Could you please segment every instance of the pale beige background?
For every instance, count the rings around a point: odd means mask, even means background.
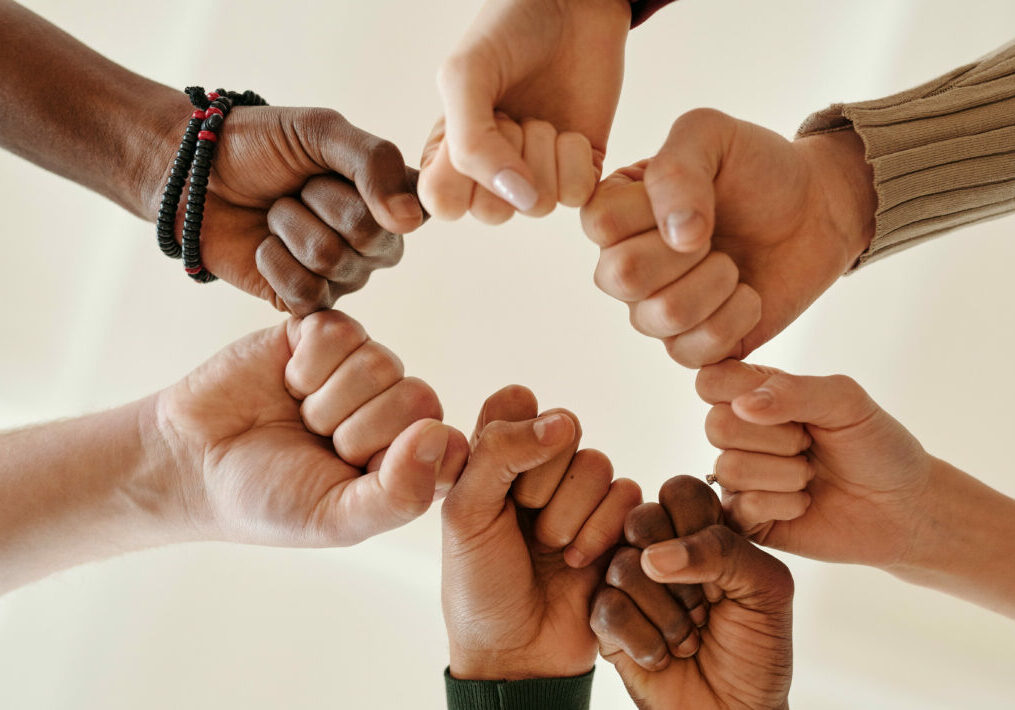
[[[292,551],[220,545],[191,545],[137,554],[59,575],[0,599],[0,709],[245,708],[440,708],[446,647],[439,611],[437,510],[406,528],[350,550]],[[580,234],[575,213],[565,210],[539,221],[519,218],[504,228],[432,223],[408,239],[404,262],[340,304],[442,394],[449,422],[468,428],[483,397],[509,381],[529,385],[547,406],[569,406],[583,418],[587,444],[610,453],[620,473],[640,480],[650,497],[672,473],[707,473],[715,453],[701,435],[705,409],[692,392],[693,374],[667,360],[661,347],[628,329],[625,308],[596,291],[590,279],[597,252]],[[0,283],[0,428],[71,415],[136,398],[171,382],[228,342],[281,319],[269,307],[223,285],[196,287],[156,250],[153,229],[101,199],[7,155],[0,155],[4,277]],[[609,169],[653,153],[679,112],[711,105],[790,135],[804,115],[834,100],[874,98],[919,82],[992,50],[1015,35],[1015,5],[1009,0],[871,0],[837,3],[797,0],[681,0],[631,36],[627,80],[608,159]],[[791,328],[752,359],[798,372],[851,374],[930,448],[1010,495],[1015,492],[1010,453],[1015,387],[1010,266],[1015,260],[1014,217],[972,228],[879,263],[838,285]],[[413,162],[438,108],[434,70],[479,4],[470,0],[418,1],[179,0],[174,3],[32,0],[29,5],[126,66],[179,87],[192,83],[256,89],[275,104],[331,105],[362,126],[398,142]],[[939,594],[910,587],[876,571],[788,559],[797,579],[795,708],[1009,708],[1015,696],[1015,624]],[[594,707],[631,707],[610,666],[599,668]]]

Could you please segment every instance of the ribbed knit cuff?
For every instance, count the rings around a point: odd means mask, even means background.
[[[865,143],[867,160],[873,168],[878,201],[876,232],[870,246],[857,261],[859,266],[955,228],[1015,211],[1015,42],[983,58],[918,87],[880,100],[834,105],[807,118],[797,134],[802,136],[853,128]]]
[[[632,8],[632,16],[631,27],[633,28],[647,20],[650,16],[663,7],[676,1],[674,0],[630,0]]]
[[[545,678],[510,681],[482,681],[457,679],[451,676],[450,669],[446,668],[445,679],[448,710],[585,710],[589,708],[594,668],[584,675],[564,678]]]

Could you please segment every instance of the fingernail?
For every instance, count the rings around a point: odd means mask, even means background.
[[[689,616],[694,624],[699,628],[704,626],[707,620],[707,607],[705,603],[702,603],[689,612]]]
[[[495,193],[520,211],[528,211],[534,207],[538,199],[538,194],[534,186],[530,183],[519,173],[511,169],[502,169],[492,180]]]
[[[566,432],[568,418],[563,414],[558,413],[537,419],[533,424],[533,430],[538,442],[544,445],[548,445],[558,442]]]
[[[700,646],[698,633],[694,630],[690,635],[681,642],[676,651],[676,655],[681,658],[687,658],[694,655]]]
[[[700,238],[700,218],[695,210],[688,209],[674,211],[666,217],[665,226],[665,236],[671,246],[677,248],[686,248],[695,244]]]
[[[584,567],[587,562],[586,556],[573,547],[568,547],[565,551],[563,555],[565,563],[569,566],[576,569]]]
[[[422,436],[416,446],[415,453],[416,460],[421,463],[431,465],[439,461],[445,453],[448,441],[448,430],[444,425],[434,424],[429,427]]]
[[[740,402],[741,405],[753,410],[762,410],[771,406],[774,402],[774,396],[769,390],[763,389],[757,389],[743,396]]]
[[[414,196],[407,194],[401,194],[389,198],[386,203],[387,208],[394,218],[400,221],[410,222],[417,225],[422,219],[422,209],[418,201]]]
[[[689,562],[688,554],[685,546],[677,541],[668,541],[648,547],[642,554],[642,566],[648,574],[658,578],[670,575],[683,569]]]

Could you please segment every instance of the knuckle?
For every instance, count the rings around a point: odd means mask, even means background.
[[[638,505],[629,511],[625,519],[624,532],[626,539],[631,543],[639,547],[646,547],[653,543],[673,536],[673,530],[667,514],[658,503],[650,502]]]
[[[670,333],[683,333],[693,326],[692,315],[689,311],[688,304],[684,299],[666,296],[660,296],[656,302],[656,319],[660,327]]]
[[[708,364],[698,349],[689,345],[683,336],[675,336],[663,340],[664,346],[669,357],[679,364],[691,369],[698,369]]]
[[[680,611],[674,614],[663,626],[660,630],[664,638],[671,647],[676,648],[685,639],[689,636],[694,626],[685,610],[680,609]]]
[[[305,250],[305,266],[313,272],[323,275],[330,275],[335,272],[347,271],[355,267],[350,263],[355,261],[349,257],[353,256],[347,248],[342,245],[333,232],[322,225],[318,225],[314,230],[305,232],[308,244]]]
[[[645,168],[644,181],[647,189],[652,190],[654,186],[661,185],[683,184],[690,181],[694,176],[688,168],[665,154],[661,154],[652,159]]]
[[[596,594],[590,618],[590,624],[594,632],[599,636],[611,635],[616,628],[623,628],[630,615],[630,607],[624,594],[615,588],[605,587]]]
[[[469,55],[456,52],[448,56],[443,62],[438,69],[437,76],[437,82],[442,91],[447,91],[452,89],[465,77],[472,71],[473,63]]]
[[[713,406],[706,415],[705,424],[706,436],[711,444],[718,448],[724,448],[733,439],[736,432],[736,419],[729,404],[722,403]]]
[[[737,452],[733,450],[728,450],[721,453],[717,458],[715,464],[715,473],[722,481],[732,484],[738,479],[742,473],[741,459]]]
[[[794,467],[794,484],[797,490],[805,490],[811,481],[811,465],[809,459],[805,456],[801,456],[796,459]]]
[[[686,475],[678,475],[667,480],[660,489],[659,497],[662,504],[667,507],[668,503],[684,503],[689,502],[695,505],[708,504],[714,496],[710,487],[701,480],[695,477]]]
[[[402,363],[395,355],[379,344],[374,341],[369,341],[361,347],[359,366],[359,374],[370,381],[374,390],[387,387],[402,378],[404,371]]]
[[[313,433],[322,436],[330,436],[335,432],[324,425],[324,416],[325,412],[322,405],[313,397],[309,397],[300,405],[300,414],[301,418],[309,430]]]
[[[667,648],[662,643],[654,644],[649,648],[639,653],[636,653],[635,661],[643,668],[653,670],[660,670],[668,665],[669,661],[669,653]]]
[[[491,451],[503,451],[509,447],[514,429],[511,422],[500,420],[496,420],[487,423],[483,428],[480,434],[479,441],[479,445]]]
[[[728,527],[724,525],[714,524],[704,530],[705,534],[709,538],[711,545],[718,556],[724,559],[728,558],[734,554],[738,548],[738,544],[742,539]]]
[[[623,244],[603,252],[596,272],[597,284],[602,290],[619,299],[629,301],[638,300],[647,296],[644,285],[645,279],[646,265],[639,255],[630,249],[623,249]]]
[[[402,380],[403,385],[399,398],[400,409],[414,421],[422,419],[433,419],[440,420],[444,417],[440,401],[436,393],[430,386],[420,379],[411,377]]]
[[[545,120],[533,118],[526,118],[521,121],[521,126],[526,133],[540,134],[544,136],[551,136],[555,139],[558,133],[554,125]]]
[[[707,258],[711,268],[715,270],[718,275],[726,281],[731,281],[734,285],[739,279],[739,268],[731,256],[724,252],[716,251],[711,251]]]
[[[298,203],[293,197],[285,196],[274,201],[267,212],[267,222],[269,229],[272,233],[278,234],[286,231],[291,220]]]
[[[315,313],[305,318],[302,325],[301,337],[315,342],[319,341],[327,343],[339,343],[346,344],[366,340],[366,333],[362,325],[347,315],[338,311],[329,310]]]
[[[307,315],[319,310],[328,308],[332,303],[330,292],[326,281],[319,277],[315,278],[306,276],[291,280],[283,289],[282,299],[287,303],[294,314],[299,315]]]
[[[727,354],[734,339],[736,339],[736,334],[729,332],[725,324],[721,323],[718,318],[710,318],[700,325],[699,343],[697,348],[699,359],[703,365],[708,364],[713,364]]]
[[[711,125],[724,124],[731,120],[730,116],[719,110],[707,107],[701,107],[690,110],[674,121],[673,127],[677,127],[685,123],[690,127],[700,128],[707,125]]]
[[[605,580],[608,584],[619,589],[627,589],[641,581],[642,575],[640,564],[641,551],[630,547],[623,547],[616,552],[608,568]]]
[[[399,263],[404,253],[404,240],[402,236],[383,230],[379,230],[371,241],[370,254],[379,267],[389,267]]]
[[[367,154],[365,166],[368,174],[387,172],[395,168],[404,169],[404,162],[401,152],[393,142],[379,137],[373,137],[367,144]]]
[[[598,244],[609,244],[615,241],[619,231],[617,218],[609,207],[607,198],[595,198],[581,210],[581,221],[584,231],[591,241]]]
[[[765,522],[770,519],[763,501],[760,495],[755,491],[746,491],[737,496],[737,506],[740,513],[741,517],[752,524],[756,524],[761,522]]]
[[[561,549],[568,545],[572,541],[573,537],[568,530],[559,526],[553,522],[546,522],[542,516],[537,521],[537,538],[544,544],[553,549]]]
[[[604,489],[608,487],[614,473],[612,463],[606,454],[596,449],[584,449],[577,452],[573,458],[570,467],[569,474],[578,474],[586,480],[593,480]]]

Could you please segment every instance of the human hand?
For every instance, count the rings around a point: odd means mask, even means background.
[[[415,194],[416,171],[406,166],[396,146],[354,127],[339,114],[326,108],[239,107],[231,112],[219,139],[209,180],[202,231],[202,260],[208,271],[281,309],[300,316],[332,306],[340,296],[362,288],[373,270],[398,263],[403,250],[402,235],[420,226],[425,218]],[[147,200],[154,218],[168,173],[168,167]],[[185,122],[173,126],[165,141],[175,153]],[[176,227],[181,231],[186,199],[181,200]],[[185,98],[179,108],[180,117],[187,115]]]
[[[581,215],[586,235],[603,249],[595,280],[602,290],[629,305],[633,327],[646,335],[662,339],[672,359],[695,368],[731,357],[742,358],[784,329],[857,260],[873,236],[876,201],[871,170],[865,161],[861,139],[849,130],[788,141],[767,129],[703,108],[678,117],[661,152],[605,179]]]
[[[558,202],[566,206],[579,207],[587,203],[594,190],[601,170],[594,162],[591,145],[585,136],[576,132],[559,132],[552,124],[546,121],[527,119],[519,123],[498,112],[495,118],[497,129],[522,156],[534,178],[537,197],[535,204],[525,212],[531,216],[544,216],[552,211]],[[440,119],[428,140],[422,157],[419,187],[420,198],[432,214],[445,219],[457,219],[469,210],[477,220],[491,225],[504,223],[514,215],[516,207],[492,193],[469,177],[458,172],[451,164],[444,136],[444,120]]]
[[[435,157],[421,175],[423,204],[437,216],[454,219],[464,214],[463,199],[438,201],[446,182],[463,185],[452,173],[461,173],[518,210],[528,213],[547,204],[540,176],[523,155],[520,146],[499,130],[494,113],[498,110],[517,122],[528,117],[550,123],[557,131],[579,133],[587,139],[599,175],[623,79],[624,48],[632,14],[627,0],[489,0],[440,70],[438,80],[446,121],[446,140],[438,124],[428,149]],[[547,166],[548,152],[536,166]],[[568,150],[578,150],[577,140]]]
[[[485,402],[477,423],[471,459],[443,505],[443,562],[442,603],[451,647],[450,671],[455,678],[480,680],[575,676],[588,672],[596,658],[596,641],[589,627],[589,600],[603,572],[605,555],[621,538],[626,513],[641,501],[640,488],[628,479],[613,480],[612,465],[602,453],[592,450],[577,451],[579,434],[574,416],[562,410],[551,410],[538,417],[535,397],[525,388],[514,386],[500,390]],[[523,470],[535,475],[548,492],[538,509],[524,508],[511,495],[512,484]]]
[[[701,398],[713,405],[706,419],[706,434],[714,446],[723,450],[716,462],[714,476],[723,488],[724,504],[729,522],[762,544],[821,560],[867,564],[885,568],[905,562],[924,529],[921,525],[929,508],[926,498],[935,461],[903,426],[879,407],[854,381],[844,376],[800,377],[731,360],[701,369],[696,386]]]
[[[685,708],[786,708],[792,670],[792,577],[785,566],[724,526],[713,524],[696,533],[652,545],[640,555],[632,547],[618,550],[611,564],[606,585],[596,595],[591,619],[604,658],[614,664],[638,707],[655,710]],[[684,649],[674,631],[688,627],[685,608],[661,583],[704,584],[711,604],[708,623],[698,633],[701,640]]]
[[[406,523],[425,512],[433,500],[451,488],[468,456],[468,444],[461,432],[440,423],[441,406],[434,392],[421,380],[403,377],[402,364],[392,352],[368,338],[360,324],[337,311],[324,311],[253,334],[231,345],[156,398],[157,426],[176,463],[163,487],[178,500],[195,537],[269,545],[308,546],[346,546]]]

